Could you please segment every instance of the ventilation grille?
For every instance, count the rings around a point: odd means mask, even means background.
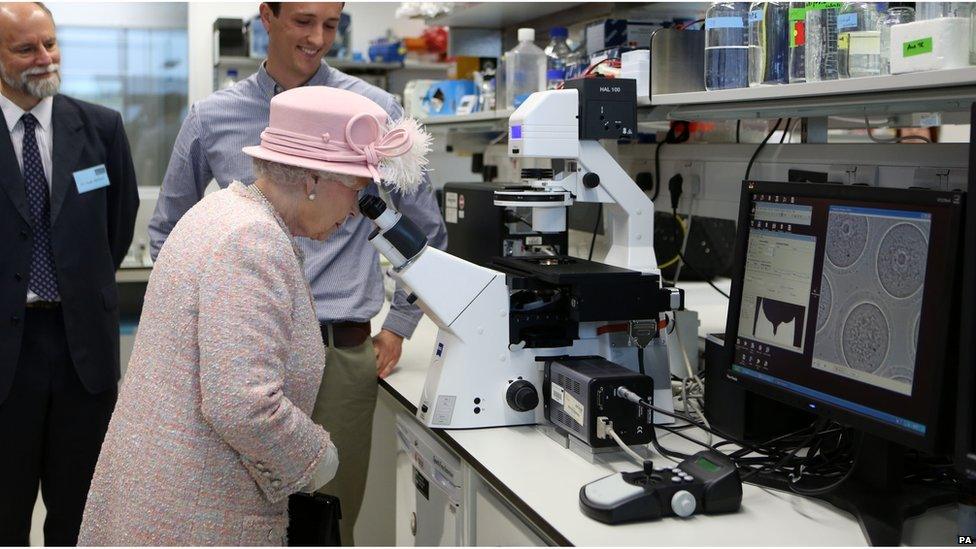
[[[561,373],[556,373],[553,377],[553,382],[561,387],[565,390],[568,391],[577,396],[581,396],[581,385],[578,380],[568,377]]]

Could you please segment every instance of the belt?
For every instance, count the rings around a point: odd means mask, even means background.
[[[53,310],[60,309],[61,305],[60,301],[34,301],[26,303],[26,307],[30,309]]]
[[[371,325],[369,321],[364,322],[350,322],[320,323],[320,327],[323,341],[328,348],[329,342],[329,326],[331,326],[334,339],[333,344],[336,348],[346,348],[359,346],[371,335]]]

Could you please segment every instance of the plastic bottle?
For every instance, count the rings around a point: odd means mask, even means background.
[[[920,21],[948,17],[970,17],[972,7],[972,3],[968,2],[916,2],[916,20]]]
[[[890,74],[891,38],[891,29],[892,25],[914,22],[916,13],[914,8],[907,3],[891,4],[886,11],[882,19],[879,23],[880,35],[880,74]]]
[[[805,13],[806,29],[806,50],[805,54],[806,66],[805,76],[807,82],[834,80],[838,78],[837,43],[838,36],[837,27],[837,16],[842,3],[828,2],[820,2],[809,5]]]
[[[554,27],[549,31],[550,41],[544,51],[547,58],[547,71],[546,75],[547,83],[547,89],[558,89],[566,78],[566,68],[570,61],[572,54],[571,48],[568,43],[568,30],[564,27]]]
[[[880,75],[880,37],[879,22],[887,5],[883,3],[863,2],[846,2],[841,9],[837,19],[838,33],[838,70],[840,78]]]
[[[789,83],[800,83],[805,82],[805,59],[806,43],[805,2],[791,2],[788,17],[789,29],[788,33],[789,45]]]
[[[750,6],[749,19],[749,85],[754,86],[762,84],[780,84],[789,82],[789,27],[788,22],[789,2],[755,2]]]
[[[535,36],[535,30],[531,28],[519,28],[518,33],[519,44],[506,54],[506,106],[510,108],[518,107],[530,94],[546,90],[546,56],[543,50],[534,44]]]
[[[589,65],[589,56],[586,52],[586,48],[585,44],[580,44],[579,46],[572,50],[566,68],[566,79],[568,80],[580,77],[587,69]]]
[[[237,69],[232,68],[227,70],[224,78],[220,84],[220,88],[223,89],[229,88],[235,85],[237,81],[238,77],[238,73]]]
[[[744,2],[715,2],[706,11],[705,32],[705,90],[714,90],[747,87],[749,62],[748,22],[749,4]]]

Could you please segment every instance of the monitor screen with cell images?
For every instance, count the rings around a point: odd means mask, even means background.
[[[957,253],[964,193],[796,183],[745,182],[743,188],[727,336],[730,359],[726,377],[754,390],[912,447],[925,449],[933,447],[950,355],[949,336],[956,328],[951,312],[958,267]]]

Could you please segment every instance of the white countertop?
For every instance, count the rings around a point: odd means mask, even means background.
[[[863,546],[866,542],[858,524],[850,515],[819,501],[744,484],[741,511],[725,515],[697,515],[687,519],[668,518],[649,522],[612,526],[600,523],[583,515],[579,508],[578,492],[583,485],[615,471],[637,469],[636,465],[618,456],[607,464],[592,464],[553,441],[535,427],[511,427],[490,429],[441,431],[442,437],[453,447],[477,461],[481,469],[494,478],[485,478],[489,483],[501,485],[508,492],[572,544],[580,546],[676,546],[810,545],[825,546]],[[415,411],[421,395],[437,328],[425,315],[411,340],[405,342],[400,364],[382,386],[400,400],[411,403]],[[686,307],[701,312],[701,333],[723,332],[728,301],[705,283],[681,285],[686,289]],[[952,509],[944,508],[934,537],[928,535],[926,543],[944,545],[954,541],[955,529],[949,529]],[[690,453],[701,449],[681,439],[659,430],[659,438],[666,447]],[[670,460],[655,456],[656,467],[669,466]],[[910,522],[906,527],[906,540],[913,537]],[[728,291],[728,280],[717,284]]]

